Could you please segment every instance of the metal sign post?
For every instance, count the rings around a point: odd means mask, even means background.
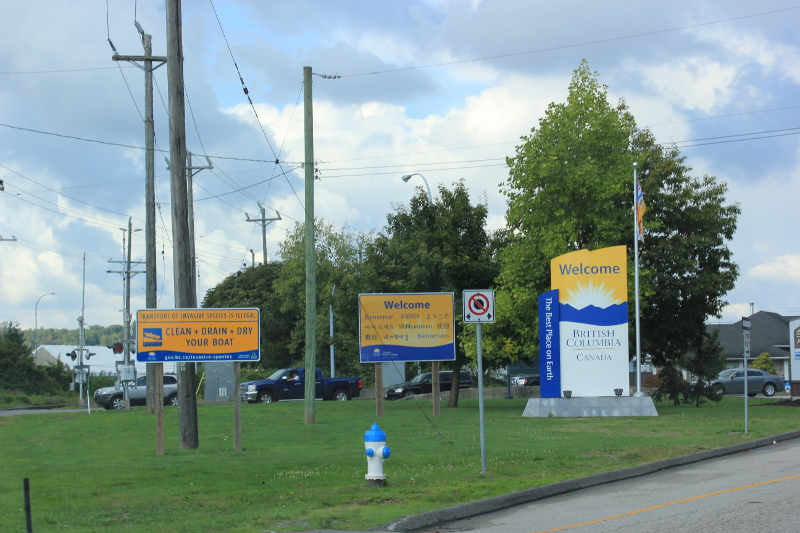
[[[478,374],[479,414],[481,457],[481,474],[485,476],[487,472],[486,463],[485,426],[482,351],[482,324],[495,322],[494,301],[494,290],[464,290],[462,294],[464,309],[464,323],[476,323],[477,356]]]
[[[749,318],[742,317],[742,322],[744,349],[744,433],[748,434],[748,373],[748,359],[750,355],[750,338],[751,322]]]
[[[480,435],[481,457],[481,474],[485,476],[487,472],[486,463],[485,428],[484,398],[483,381],[482,348],[482,324],[479,322],[476,327],[477,343],[478,380],[479,398],[479,415]]]

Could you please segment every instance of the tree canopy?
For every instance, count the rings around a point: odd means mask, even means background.
[[[25,342],[23,333],[17,324],[9,322],[0,322],[0,390],[19,391],[28,394],[55,394],[69,390],[69,385],[72,379],[71,371],[62,362],[58,361],[52,366],[35,366],[30,348]]]
[[[305,336],[305,250],[303,225],[298,223],[280,245],[281,260],[240,271],[226,279],[208,292],[203,303],[203,307],[258,307],[261,312],[261,361],[256,365],[267,370],[304,364]],[[357,294],[363,291],[362,260],[365,246],[372,236],[347,229],[337,229],[325,221],[315,220],[317,270],[317,363],[326,373],[330,371],[330,340],[328,313],[332,306],[335,318],[334,339],[337,375],[358,375],[363,371],[358,358],[358,325]]]
[[[462,180],[449,189],[441,185],[433,204],[420,188],[408,205],[394,204],[395,212],[387,215],[387,224],[368,249],[369,292],[454,292],[456,316],[460,315],[462,291],[466,289],[482,289],[491,287],[500,268],[495,257],[494,238],[486,229],[487,207],[485,203],[473,204]],[[453,383],[449,406],[457,407],[459,371],[468,358],[463,342],[459,339],[453,371]],[[460,324],[458,319],[456,326],[458,333]]]
[[[739,272],[727,244],[732,237],[740,211],[738,205],[726,205],[726,186],[710,176],[694,177],[677,148],[658,145],[649,130],[640,130],[623,99],[614,107],[608,101],[606,89],[585,61],[574,72],[566,103],[551,103],[539,124],[508,159],[509,177],[503,188],[508,200],[509,245],[502,251],[498,303],[507,313],[498,313],[499,325],[488,340],[493,352],[522,359],[538,354],[537,296],[550,288],[550,259],[580,249],[592,250],[621,244],[629,247],[629,275],[633,278],[633,162],[637,162],[647,207],[643,242],[640,246],[640,287],[643,348],[659,366],[674,364],[690,350],[698,351],[705,339],[704,321],[710,316],[718,316]],[[633,281],[628,299],[633,301]]]

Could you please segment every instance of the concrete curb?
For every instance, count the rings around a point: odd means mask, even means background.
[[[588,476],[524,490],[513,493],[410,516],[398,520],[387,525],[384,529],[390,531],[412,531],[446,522],[464,519],[566,493],[603,484],[632,478],[676,467],[746,451],[783,441],[800,437],[800,431],[796,431],[712,450],[707,450],[688,455],[666,459],[647,464]]]

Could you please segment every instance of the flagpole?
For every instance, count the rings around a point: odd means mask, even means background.
[[[640,308],[639,285],[639,249],[638,244],[640,236],[638,214],[638,191],[637,168],[637,164],[635,161],[633,164],[633,189],[634,207],[633,211],[634,219],[634,251],[635,259],[634,263],[635,267],[635,316],[636,338],[636,388],[635,397],[646,396],[642,391],[641,380],[641,347],[640,324]]]

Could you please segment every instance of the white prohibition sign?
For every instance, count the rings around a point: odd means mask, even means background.
[[[476,293],[471,296],[468,301],[468,308],[470,312],[474,314],[479,316],[483,315],[487,313],[490,307],[490,302],[488,298],[484,295],[480,293]]]

